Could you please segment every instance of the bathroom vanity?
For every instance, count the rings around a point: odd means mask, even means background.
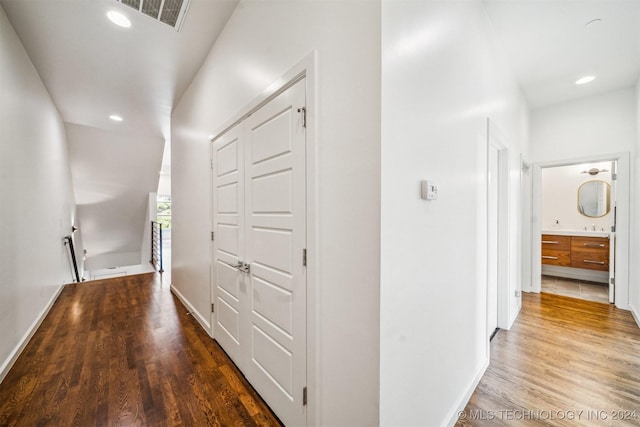
[[[541,237],[541,262],[543,266],[543,272],[551,275],[572,278],[577,278],[599,282],[608,283],[608,278],[610,255],[610,234],[603,232],[546,230]]]

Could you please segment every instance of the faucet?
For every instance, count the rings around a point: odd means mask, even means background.
[[[592,231],[596,231],[596,229],[595,224],[592,224]]]

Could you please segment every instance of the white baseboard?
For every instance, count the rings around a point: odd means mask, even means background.
[[[521,311],[522,307],[522,299],[520,298],[519,302],[514,312],[509,320],[508,328],[505,329],[510,330],[513,325],[517,319]]]
[[[485,372],[489,365],[489,360],[490,359],[486,358],[477,373],[466,392],[462,398],[459,402],[453,413],[449,413],[447,417],[448,420],[446,426],[453,427],[459,419],[458,414],[465,409],[466,406],[475,390],[482,378]]]
[[[638,311],[633,305],[629,304],[628,307],[638,327],[640,327],[640,315],[638,312]]]
[[[39,314],[17,345],[6,360],[5,360],[0,368],[0,383],[2,382],[16,361],[47,315],[63,289],[66,285],[62,284],[56,291],[47,304]]]
[[[173,284],[170,287],[172,292],[181,302],[185,306],[189,312],[198,322],[205,331],[211,336],[211,326],[210,322],[201,315],[195,308],[180,292]]]

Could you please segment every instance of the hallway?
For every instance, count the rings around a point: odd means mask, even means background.
[[[630,313],[610,305],[549,294],[537,294],[525,293],[522,311],[511,330],[498,332],[491,344],[491,363],[456,425],[539,425],[544,422],[553,425],[640,425],[640,333]]]
[[[171,293],[167,284],[161,284],[158,274],[143,274],[107,280],[67,285],[42,324],[0,386],[0,425],[22,426],[45,425],[57,426],[120,425],[209,425],[278,426],[278,421],[215,342],[203,330]]]

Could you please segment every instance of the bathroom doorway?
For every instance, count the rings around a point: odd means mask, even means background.
[[[618,155],[534,165],[533,193],[532,276],[532,287],[534,292],[546,292],[606,303],[613,303],[622,308],[626,308],[628,297],[628,226],[629,190],[628,153]]]
[[[609,244],[615,235],[614,231],[615,213],[615,177],[616,161],[594,162],[544,168],[542,172],[541,211],[542,236],[541,241],[541,292],[550,293],[599,302],[609,303],[609,281],[614,275],[614,263],[610,263],[610,253],[615,245]]]

